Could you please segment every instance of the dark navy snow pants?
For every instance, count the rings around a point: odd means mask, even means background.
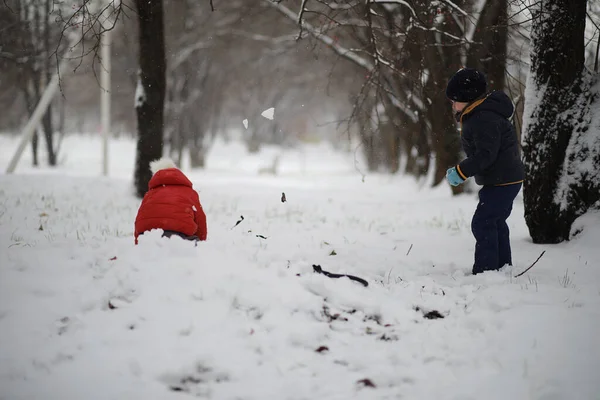
[[[473,274],[481,273],[487,270],[497,270],[507,264],[512,265],[509,231],[506,221],[512,210],[513,202],[521,188],[522,183],[503,186],[483,186],[479,193],[479,202],[473,217],[471,226],[472,232],[476,240]]]

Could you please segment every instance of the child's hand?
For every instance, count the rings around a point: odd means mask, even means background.
[[[447,170],[446,177],[447,181],[453,186],[457,186],[463,183],[465,180],[460,177],[456,169],[456,167],[452,167]]]

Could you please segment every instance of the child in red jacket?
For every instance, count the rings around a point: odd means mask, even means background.
[[[153,175],[148,185],[148,189],[139,208],[135,222],[135,244],[138,244],[138,236],[153,229],[160,229],[164,231],[163,236],[177,235],[187,240],[206,240],[207,234],[206,216],[201,206],[198,193],[194,190],[191,182],[176,166],[169,158],[163,158],[149,163]]]

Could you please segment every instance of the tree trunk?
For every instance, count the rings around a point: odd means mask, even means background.
[[[570,184],[561,181],[568,177],[563,176],[569,169],[569,160],[566,156],[574,132],[585,120],[583,113],[590,105],[588,85],[582,75],[584,68],[584,34],[586,15],[586,0],[543,0],[538,3],[533,13],[532,46],[531,65],[527,85],[524,125],[524,153],[526,177],[524,186],[525,219],[534,243],[557,243],[569,239],[571,225],[575,218],[584,212],[595,197],[590,195],[583,201],[574,201],[565,196],[564,188]]]
[[[419,178],[427,174],[429,169],[431,156],[430,133],[427,127],[428,123],[428,111],[420,110],[418,105],[411,101],[407,105],[407,109],[419,111],[416,123],[404,113],[398,112],[398,125],[403,127],[402,137],[404,141],[403,146],[407,159],[405,167],[405,172]],[[396,63],[396,68],[405,72],[408,79],[404,80],[403,84],[399,84],[399,92],[404,91],[408,92],[420,99],[424,98],[424,91],[421,83],[425,64],[423,46],[425,38],[425,33],[418,29],[414,29],[409,32]],[[409,10],[403,8],[405,13]],[[404,18],[410,18],[409,14]]]
[[[206,149],[199,147],[194,146],[190,146],[189,152],[190,154],[190,166],[193,168],[203,168],[205,167],[206,155]]]
[[[46,143],[47,152],[48,158],[48,165],[52,166],[56,166],[57,163],[53,140],[54,140],[53,135],[52,108],[50,104],[43,118],[42,123],[43,131]]]
[[[139,24],[139,67],[138,88],[136,92],[136,107],[138,127],[138,137],[134,182],[137,196],[141,198],[147,192],[147,186],[152,174],[149,168],[150,162],[162,156],[163,146],[164,105],[166,81],[166,64],[164,38],[163,9],[162,0],[136,0]]]
[[[431,128],[432,145],[436,158],[433,185],[437,185],[445,181],[447,169],[458,164],[460,160],[460,139],[450,102],[446,99],[445,92],[449,71],[455,71],[460,63],[460,53],[454,45],[454,40],[441,35],[438,40],[436,32],[430,32],[425,39],[428,43],[439,43],[442,47],[430,46],[425,50],[425,60],[428,67],[430,76],[425,87],[425,94],[431,103],[427,110]],[[456,21],[451,15],[456,12],[450,7],[447,11],[447,21],[443,26],[444,31],[451,33],[458,37],[462,32]],[[453,194],[463,193],[464,185],[452,187]],[[465,6],[465,0],[455,0],[454,4],[461,8]]]
[[[366,160],[368,172],[374,172],[378,170],[381,164],[381,155],[382,147],[380,142],[381,138],[379,133],[374,130],[372,126],[373,122],[371,119],[372,108],[374,107],[369,98],[364,101],[361,108],[357,113],[357,122],[359,131],[359,135],[362,146],[362,150]]]
[[[390,173],[398,173],[400,166],[400,138],[398,128],[389,120],[379,124],[380,133],[383,143],[383,150],[385,153],[385,164],[389,170]]]
[[[484,72],[487,76],[489,90],[503,90],[505,86],[505,75],[507,54],[508,32],[508,0],[487,0],[483,6],[473,37],[473,43],[469,49],[467,60],[467,66]]]
[[[58,162],[63,141],[65,134],[65,102],[63,97],[59,97],[59,117],[58,128],[59,136],[55,148],[55,157]]]
[[[35,106],[33,96],[31,95],[29,85],[25,81],[23,91],[25,102],[28,112],[28,117],[31,117],[33,110]],[[32,152],[33,166],[39,166],[38,153],[38,135],[36,130],[33,135],[31,140],[32,148]]]
[[[44,90],[48,85],[52,77],[52,62],[53,58],[49,56],[51,52],[50,43],[51,34],[50,29],[50,17],[52,10],[52,0],[45,0],[44,23],[44,47],[42,53],[44,56],[44,74],[45,81]],[[53,139],[54,129],[52,119],[52,107],[50,103],[47,109],[42,122],[48,157],[48,164],[55,167],[57,163]]]
[[[433,147],[436,153],[436,162],[433,185],[437,185],[445,181],[446,172],[449,167],[456,166],[460,161],[460,134],[457,129],[456,123],[453,116],[451,105],[444,95],[433,95],[436,93],[444,93],[445,87],[442,88],[437,85],[431,85],[430,92],[431,105],[428,109],[432,128]],[[464,186],[451,187],[454,194],[462,193]]]
[[[39,138],[37,130],[33,134],[31,142],[32,146],[33,166],[39,166],[38,152],[38,148]]]

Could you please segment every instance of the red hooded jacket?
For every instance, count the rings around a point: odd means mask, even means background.
[[[157,171],[151,179],[148,186],[149,190],[145,195],[139,208],[135,222],[135,243],[138,244],[138,236],[142,233],[154,229],[170,230],[182,233],[188,236],[196,236],[201,240],[207,240],[207,229],[206,216],[201,206],[198,193],[193,188],[191,181],[177,168],[168,168]]]

